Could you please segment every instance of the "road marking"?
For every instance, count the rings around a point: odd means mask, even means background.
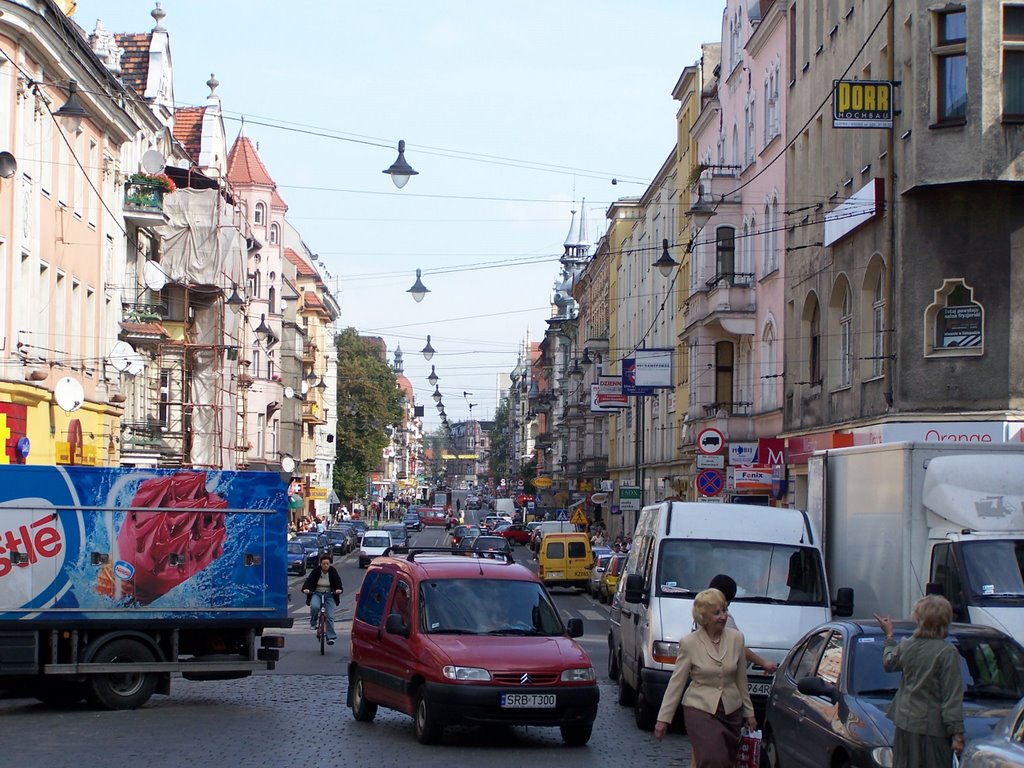
[[[606,619],[598,611],[586,609],[582,609],[578,611],[579,615],[588,620],[593,621],[600,621]]]

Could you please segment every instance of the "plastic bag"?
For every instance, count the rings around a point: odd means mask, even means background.
[[[736,768],[759,768],[762,734],[761,730],[749,731],[745,727],[742,733],[740,745],[737,753]]]

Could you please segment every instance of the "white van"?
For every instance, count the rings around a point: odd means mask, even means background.
[[[514,519],[516,512],[515,504],[513,500],[509,498],[496,498],[493,503],[493,513],[503,516],[507,516],[510,520]]]
[[[642,509],[626,565],[612,600],[609,639],[609,676],[619,681],[618,703],[635,706],[637,726],[652,729],[677,656],[679,639],[693,630],[692,600],[718,574],[730,575],[737,583],[737,593],[729,609],[748,646],[768,661],[780,662],[803,633],[831,618],[832,609],[818,535],[806,514],[798,510],[750,505],[668,501]],[[763,669],[748,668],[748,685],[756,709],[762,708],[772,680]],[[843,604],[835,607],[836,615],[852,614],[852,595],[842,590]]]

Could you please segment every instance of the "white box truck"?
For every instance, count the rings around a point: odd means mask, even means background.
[[[793,645],[808,630],[832,618],[832,607],[818,534],[808,516],[800,510],[753,505],[666,501],[642,509],[626,565],[611,602],[609,642],[609,677],[618,680],[618,703],[634,706],[637,726],[646,730],[652,729],[677,657],[679,639],[693,631],[692,600],[718,574],[730,575],[737,583],[737,593],[729,609],[748,646],[765,660],[780,663]],[[756,709],[764,705],[772,679],[763,669],[748,668],[748,685]],[[850,595],[842,589],[834,607],[836,615],[849,615]]]
[[[873,613],[908,619],[915,602],[928,591],[942,592],[953,604],[955,620],[996,627],[1024,643],[1024,445],[904,442],[845,448],[815,453],[808,462],[808,511],[822,530],[826,567],[830,581],[854,588],[856,615],[869,618]]]

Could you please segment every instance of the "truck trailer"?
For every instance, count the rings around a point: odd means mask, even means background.
[[[191,680],[230,679],[273,668],[285,638],[265,630],[289,627],[287,584],[287,484],[280,474],[265,472],[11,465],[0,466],[0,687],[55,703],[74,703],[84,698],[109,709],[139,708],[155,693],[169,694],[172,672]]]
[[[818,452],[810,458],[808,468],[808,509],[823,532],[825,560],[830,581],[854,588],[856,616],[869,618],[875,613],[895,619],[908,619],[916,601],[928,592],[941,593],[951,601],[956,621],[996,627],[1024,643],[1024,445],[1006,444],[904,442],[852,447]]]

